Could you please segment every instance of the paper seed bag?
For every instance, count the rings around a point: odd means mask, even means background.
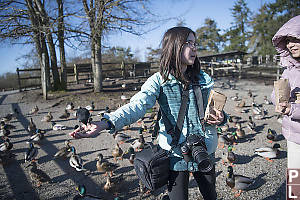
[[[227,98],[224,94],[221,93],[214,90],[211,90],[208,100],[208,103],[205,111],[205,115],[204,120],[208,120],[211,113],[212,114],[216,115],[215,114],[214,108],[220,111],[222,111],[225,105]]]
[[[288,102],[290,97],[290,88],[289,84],[288,79],[280,79],[276,81],[274,81],[274,83],[275,99],[276,106],[277,108],[279,102],[280,103]]]

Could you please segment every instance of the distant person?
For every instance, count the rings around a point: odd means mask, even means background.
[[[84,133],[80,133],[78,129],[69,134],[74,138],[89,137],[94,135],[105,129],[110,129],[112,133],[121,129],[125,126],[134,123],[145,115],[147,110],[153,107],[157,100],[163,115],[159,122],[160,128],[158,138],[158,143],[162,149],[168,150],[172,149],[170,157],[170,174],[168,187],[169,197],[172,200],[188,200],[188,192],[189,174],[192,173],[205,200],[215,200],[217,197],[215,186],[216,179],[214,163],[209,171],[199,170],[197,162],[193,158],[190,162],[186,162],[183,157],[180,145],[184,143],[189,136],[195,136],[195,138],[204,138],[208,153],[213,159],[217,145],[218,139],[215,125],[220,125],[227,120],[224,113],[217,110],[215,115],[211,114],[211,119],[204,123],[199,118],[196,98],[193,89],[192,84],[200,85],[203,98],[204,109],[208,102],[208,95],[214,84],[212,78],[200,69],[200,64],[196,52],[196,34],[191,29],[184,27],[173,27],[164,34],[162,41],[162,52],[160,60],[160,71],[151,76],[143,85],[140,91],[132,97],[129,103],[121,107],[115,111],[104,115],[102,121],[88,126],[84,126],[85,130],[92,129]],[[163,122],[166,116],[174,128],[181,103],[181,94],[184,88],[189,89],[189,101],[185,115],[182,132],[180,134],[179,145],[175,145],[171,144],[173,138]]]
[[[289,84],[291,89],[290,95],[290,99],[288,103],[280,103],[278,108],[274,110],[283,115],[282,126],[282,133],[287,140],[288,164],[288,168],[300,168],[300,155],[299,157],[300,149],[300,100],[299,98],[297,102],[297,94],[300,99],[300,34],[300,15],[294,17],[284,24],[278,31],[274,36],[272,40],[273,44],[280,55],[280,64],[286,68],[283,72],[281,76],[282,79],[288,79]],[[275,95],[273,89],[272,98],[273,103],[275,103]]]

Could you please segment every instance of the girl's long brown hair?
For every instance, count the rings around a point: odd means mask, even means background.
[[[166,31],[161,42],[162,48],[161,56],[160,61],[160,73],[165,82],[168,78],[169,74],[171,74],[178,80],[185,84],[191,81],[195,81],[200,71],[200,64],[197,56],[194,63],[192,66],[188,66],[185,74],[184,75],[181,68],[182,58],[182,48],[191,32],[196,38],[196,34],[190,28],[184,27],[174,27]]]

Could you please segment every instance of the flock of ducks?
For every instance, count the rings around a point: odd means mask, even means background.
[[[257,127],[253,119],[263,119],[268,114],[267,109],[264,108],[264,105],[271,105],[272,103],[264,96],[264,103],[259,105],[255,101],[255,97],[250,89],[247,94],[252,101],[250,106],[246,105],[246,98],[240,98],[238,93],[231,97],[231,101],[236,102],[235,110],[235,114],[228,114],[228,123],[223,126],[217,128],[219,140],[218,148],[220,148],[222,152],[222,161],[223,165],[227,165],[226,185],[230,187],[234,191],[238,191],[235,193],[235,197],[240,196],[241,192],[249,190],[255,185],[255,178],[247,177],[248,176],[234,174],[235,163],[237,163],[238,156],[234,152],[235,149],[245,141],[251,142],[256,139],[254,137],[257,133]],[[253,155],[257,155],[264,158],[270,162],[271,162],[278,157],[280,153],[279,149],[281,145],[275,142],[279,141],[279,136],[275,131],[268,127],[268,131],[265,133],[265,138],[266,144],[272,143],[274,145],[270,146],[268,145],[253,149]],[[242,120],[241,113],[249,113],[248,120]],[[243,123],[245,126],[253,136],[248,135],[243,128]],[[227,151],[222,151],[225,146]]]

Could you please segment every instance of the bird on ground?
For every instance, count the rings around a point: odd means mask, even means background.
[[[72,146],[71,149],[71,157],[69,158],[69,162],[70,166],[76,169],[76,171],[81,171],[86,170],[83,167],[83,161],[76,153],[75,147]]]
[[[50,113],[52,112],[47,112],[49,113],[45,116],[43,118],[41,121],[46,122],[50,122],[53,118],[52,114]]]
[[[128,159],[131,164],[133,164],[135,157],[135,152],[134,148],[130,146],[124,153],[123,156],[123,158]]]
[[[228,172],[226,180],[226,183],[230,188],[235,190],[239,192],[235,194],[235,198],[236,197],[240,196],[241,192],[244,191],[248,190],[250,187],[250,186],[254,184],[255,180],[251,178],[241,175],[237,175],[233,173],[233,169],[232,166],[228,166],[227,172],[228,170]]]
[[[251,132],[255,131],[256,127],[256,125],[254,121],[253,120],[252,116],[249,116],[249,119],[246,126]]]
[[[40,169],[37,168],[37,165],[35,161],[31,161],[31,163],[25,167],[31,167],[29,173],[31,179],[36,187],[40,187],[43,183],[48,183],[52,180],[51,179],[45,172]]]
[[[229,125],[227,123],[224,125],[219,127],[222,133],[226,133],[229,129]]]
[[[36,105],[30,110],[29,114],[32,115],[37,114],[39,110],[38,106]]]
[[[229,134],[225,134],[223,135],[218,135],[218,147],[220,148],[224,148],[225,145],[232,145],[233,143],[231,136],[229,139],[228,135],[229,137]]]
[[[1,144],[0,145],[0,154],[4,154],[9,152],[13,147],[13,144],[10,142],[9,138],[5,138],[4,142]]]
[[[36,127],[35,123],[34,123],[32,118],[30,118],[30,121],[28,126],[27,129],[30,134],[34,134],[35,133],[37,128]]]
[[[84,185],[80,185],[76,187],[76,189],[79,193],[78,195],[74,197],[74,200],[76,199],[77,200],[81,199],[80,200],[84,199],[89,200],[103,199],[101,198],[87,193],[86,187]]]
[[[95,106],[93,101],[92,100],[91,104],[85,107],[87,110],[91,112],[95,110]]]
[[[11,130],[5,129],[0,129],[0,137],[4,138],[8,136],[8,134],[9,136],[11,132],[9,131]]]
[[[235,154],[233,152],[233,147],[230,145],[229,145],[227,150],[227,154],[223,152],[223,157],[222,162],[225,166],[225,163],[227,163],[231,165],[232,167],[233,165],[233,164],[236,160],[237,159]]]
[[[70,117],[70,113],[65,109],[64,113],[58,117],[61,119],[68,119]]]
[[[73,102],[70,102],[67,104],[65,109],[68,110],[73,110],[74,109],[74,105]]]
[[[51,122],[52,126],[52,128],[54,131],[63,130],[67,129],[68,128],[64,125],[53,122]]]
[[[112,177],[108,176],[105,184],[103,187],[103,188],[105,191],[110,193],[114,195],[115,196],[117,196],[119,190],[121,185],[121,183],[124,179],[123,174],[121,174],[115,177]]]
[[[252,91],[249,89],[247,94],[249,94],[247,95],[251,98],[253,95]]]
[[[143,129],[140,129],[139,132],[139,138],[135,140],[131,143],[131,146],[137,151],[139,151],[143,149],[145,145],[145,140],[143,134]]]
[[[240,100],[239,99],[238,93],[235,93],[235,96],[233,96],[232,95],[231,100],[236,101]]]
[[[124,102],[129,99],[128,98],[128,97],[122,93],[120,97],[123,102]]]
[[[268,105],[272,105],[273,103],[269,100],[268,100],[267,96],[264,96],[264,104]]]
[[[113,137],[116,141],[117,143],[122,144],[130,139],[130,136],[127,135],[123,133],[121,133],[117,131],[113,134]]]
[[[1,121],[8,122],[12,120],[15,116],[15,114],[13,113],[7,113],[9,114],[5,114],[7,115],[3,117],[2,116]]]
[[[236,126],[237,128],[235,132],[236,132],[238,138],[240,139],[245,138],[246,135],[244,130],[243,130],[240,122],[238,122]]]
[[[277,141],[278,137],[278,136],[275,130],[273,130],[269,128],[268,127],[267,134],[267,138],[269,141],[267,142],[272,143],[273,141]]]
[[[39,129],[36,129],[36,130],[35,134],[31,136],[29,140],[27,141],[28,145],[29,143],[40,144],[42,140],[43,140],[45,136],[44,135],[45,132]]]
[[[265,158],[267,160],[272,162],[271,158],[272,159],[277,158],[279,154],[279,150],[278,149],[280,148],[280,144],[276,143],[271,147],[262,147],[255,149],[255,152],[254,153],[260,156]]]
[[[110,176],[113,176],[113,171],[115,171],[119,166],[118,164],[112,163],[108,161],[103,159],[103,155],[100,153],[99,153],[96,158],[97,162],[96,164],[97,170],[98,171],[106,174],[104,175],[107,176],[109,172]]]
[[[38,153],[38,149],[36,147],[35,148],[33,143],[29,143],[29,147],[25,153],[25,163],[30,162],[33,160],[35,160],[35,156],[36,157]]]
[[[0,124],[0,129],[2,129],[11,130],[17,128],[13,125],[9,124],[7,124],[3,121],[0,122],[1,126]]]
[[[64,144],[66,145],[60,149],[59,150],[56,154],[55,152],[54,158],[56,159],[57,158],[67,158],[67,157],[70,153],[71,152],[71,148],[70,144],[72,144],[70,140],[65,140]]]
[[[116,143],[115,147],[112,152],[112,156],[113,156],[115,161],[117,161],[117,159],[119,156],[122,161],[123,159],[123,151],[120,147],[118,143]]]
[[[245,100],[242,99],[236,106],[237,108],[241,108],[245,107],[246,103]]]

